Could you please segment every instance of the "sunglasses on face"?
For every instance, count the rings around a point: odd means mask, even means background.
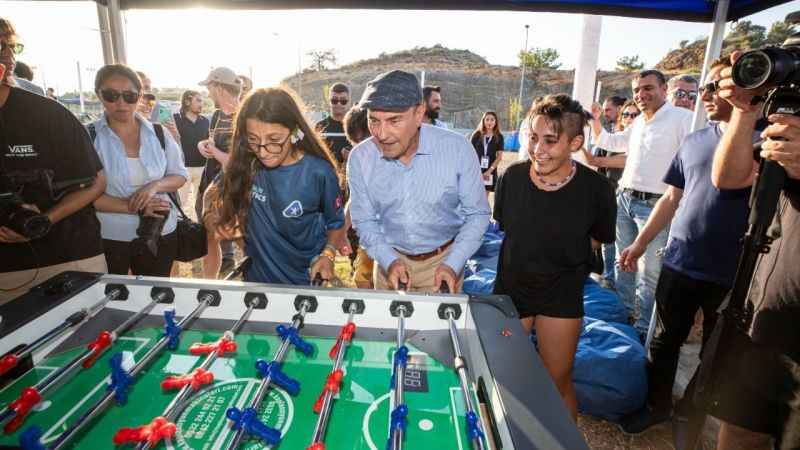
[[[249,139],[247,141],[247,146],[250,152],[254,153],[258,156],[261,152],[262,147],[268,154],[280,154],[283,150],[284,146],[291,136],[291,135],[286,137],[283,141],[279,142],[270,142],[263,144],[257,141]]]
[[[112,89],[104,89],[100,91],[100,93],[103,100],[109,103],[115,103],[121,96],[125,103],[134,104],[138,102],[139,97],[139,93],[135,91],[130,91],[128,90],[120,92]]]
[[[682,89],[677,89],[674,93],[675,97],[680,99],[687,98],[692,101],[696,100],[698,93],[694,91],[686,91]]]
[[[343,105],[347,105],[349,101],[349,99],[343,99],[331,98],[330,101],[331,105],[338,105],[336,104]]]
[[[699,88],[699,93],[700,95],[704,95],[705,93],[712,94],[716,93],[719,89],[719,80],[715,80],[717,81],[710,82],[704,85]]]
[[[7,49],[11,50],[12,54],[16,55],[20,55],[24,49],[24,45],[21,43],[14,43],[0,42],[0,52],[1,52]]]
[[[639,114],[640,113],[636,113],[624,112],[620,114],[622,118],[626,118],[635,119]]]

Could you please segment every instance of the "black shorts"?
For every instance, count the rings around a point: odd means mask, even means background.
[[[723,379],[715,389],[710,414],[727,422],[752,431],[772,435],[779,443],[781,449],[800,449],[800,361],[795,357],[791,357],[770,347],[751,342],[747,338],[736,344],[735,357],[723,371]]]
[[[587,272],[581,269],[576,271],[562,272],[554,274],[509,274],[505,275],[498,273],[493,292],[497,294],[508,295],[512,300],[521,319],[539,315],[557,318],[579,319],[584,316],[583,289]]]

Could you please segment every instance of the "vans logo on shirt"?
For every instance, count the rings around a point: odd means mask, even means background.
[[[266,195],[261,187],[254,185],[253,186],[251,190],[251,194],[252,198],[258,201],[263,203],[266,202]]]
[[[300,218],[303,214],[303,210],[302,205],[299,200],[293,200],[283,211],[283,216],[287,218]]]
[[[8,145],[8,151],[6,154],[7,157],[34,157],[38,156],[38,152],[36,152],[33,145]]]

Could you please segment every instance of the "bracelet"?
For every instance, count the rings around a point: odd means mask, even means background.
[[[336,256],[336,252],[329,249],[328,247],[324,248],[320,254],[323,256],[327,257],[333,261],[333,259],[334,261]]]
[[[331,244],[330,243],[326,243],[323,249],[323,253],[325,249],[326,250],[331,250],[329,251],[333,254],[334,258],[337,252],[337,248]]]

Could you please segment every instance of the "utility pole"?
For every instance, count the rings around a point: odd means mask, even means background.
[[[525,26],[525,38],[522,57],[521,60],[522,65],[521,72],[520,85],[518,101],[518,107],[515,121],[518,125],[520,119],[520,115],[522,108],[522,101],[524,86],[525,69],[526,65],[525,62],[524,53],[528,51],[528,46],[529,26],[527,23]]]

